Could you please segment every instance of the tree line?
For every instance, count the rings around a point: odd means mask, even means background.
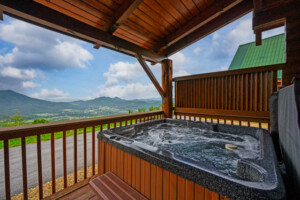
[[[0,121],[0,127],[6,127],[19,126],[29,124],[34,124],[49,123],[50,121],[44,118],[37,118],[35,119],[31,122],[27,122],[25,118],[23,116],[17,114],[10,116],[8,115],[6,120]],[[148,108],[148,109],[145,107],[140,108],[136,111],[130,109],[128,112],[129,114],[137,112],[146,112],[147,110],[150,111],[159,110],[161,109],[161,105],[160,105],[156,107],[153,106]],[[94,117],[96,117],[95,115]]]
[[[44,118],[37,118],[35,119],[31,122],[26,122],[26,120],[23,116],[16,114],[11,116],[8,115],[6,120],[2,121],[2,122],[0,127],[6,127],[19,126],[29,124],[34,124],[49,123],[50,121]]]
[[[156,107],[153,106],[148,108],[148,111],[161,110],[161,105],[160,105]],[[147,110],[147,108],[145,107],[141,107],[143,108],[138,108],[137,113],[142,112],[146,112]],[[128,110],[129,115],[130,114],[135,113],[134,110],[130,110],[132,109]]]

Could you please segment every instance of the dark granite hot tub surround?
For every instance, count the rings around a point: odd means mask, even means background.
[[[149,162],[184,178],[231,199],[284,199],[285,191],[281,176],[279,172],[271,138],[266,130],[250,127],[245,127],[229,125],[221,125],[171,119],[161,119],[128,126],[103,131],[98,134],[98,138],[103,141],[110,144],[115,147]],[[212,163],[197,161],[162,150],[128,138],[139,126],[148,126],[152,124],[165,122],[178,123],[210,130],[235,134],[248,134],[260,139],[261,158],[257,160],[244,159],[239,162],[237,172],[244,179],[240,179],[228,176],[218,171]]]

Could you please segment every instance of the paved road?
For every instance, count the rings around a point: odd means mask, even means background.
[[[9,149],[10,159],[10,168],[11,192],[12,196],[23,192],[22,166],[21,147],[15,147]],[[27,160],[27,168],[28,184],[28,188],[32,188],[38,185],[37,155],[37,149],[36,144],[26,144]],[[51,160],[50,141],[46,141],[41,143],[42,149],[42,158],[43,180],[44,183],[51,181]],[[57,139],[55,142],[55,160],[56,178],[63,176],[63,158],[62,143],[62,139]],[[67,168],[68,174],[74,172],[73,162],[74,158],[73,151],[73,137],[67,137]],[[5,199],[5,191],[4,158],[4,154],[3,149],[0,149],[0,200]],[[78,169],[83,168],[83,135],[78,135],[77,139],[78,139],[77,145],[78,147],[77,153],[78,157],[77,161]],[[87,151],[88,167],[92,164],[92,133],[87,133]],[[96,140],[96,150],[97,148],[97,138]]]

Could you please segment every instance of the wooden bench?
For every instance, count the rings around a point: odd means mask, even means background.
[[[97,195],[98,195],[100,199],[107,200],[144,200],[148,199],[135,190],[133,188],[123,181],[118,177],[112,173],[108,172],[96,178],[89,182],[90,186]]]

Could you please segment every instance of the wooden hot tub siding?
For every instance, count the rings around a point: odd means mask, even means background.
[[[177,199],[180,200],[228,200],[228,198],[222,196],[203,187],[185,179],[146,161],[121,150],[99,140],[99,150],[98,155],[99,173],[100,175],[109,171],[111,171],[146,197],[150,199],[161,200]]]

